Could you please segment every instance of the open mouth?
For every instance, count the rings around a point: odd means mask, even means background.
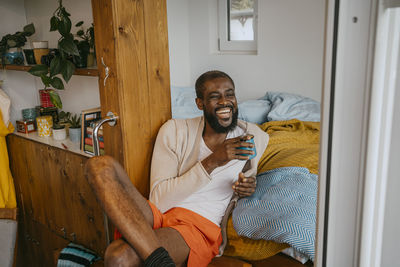
[[[223,119],[227,119],[231,117],[232,113],[232,109],[229,107],[223,107],[225,108],[220,108],[216,110],[216,114],[218,118]]]

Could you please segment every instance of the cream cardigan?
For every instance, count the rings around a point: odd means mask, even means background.
[[[203,116],[191,119],[172,119],[168,121],[160,128],[154,147],[151,168],[150,193],[150,201],[156,205],[161,212],[165,212],[208,183],[211,178],[202,165],[198,160],[199,146],[204,126]],[[253,134],[257,152],[257,156],[250,161],[250,169],[244,173],[246,177],[255,176],[257,169],[257,164],[264,151],[267,146],[269,138],[267,134],[254,124],[238,120],[238,126],[242,128],[245,132]]]

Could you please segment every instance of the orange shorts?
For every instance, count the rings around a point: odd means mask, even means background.
[[[155,205],[148,201],[153,213],[154,222],[153,229],[156,229],[164,227],[170,227],[178,231],[184,239],[190,249],[187,265],[189,267],[198,267],[207,266],[211,261],[219,252],[219,247],[222,241],[221,229],[216,225],[207,219],[196,213],[184,208],[173,208],[162,214]],[[117,230],[114,234],[114,239],[121,238],[121,234]]]

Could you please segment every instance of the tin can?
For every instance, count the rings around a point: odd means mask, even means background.
[[[41,116],[36,118],[38,130],[38,136],[43,137],[47,137],[51,136],[51,129],[53,125],[53,120],[52,116],[48,115],[46,116]]]

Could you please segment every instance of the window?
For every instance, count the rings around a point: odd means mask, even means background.
[[[257,0],[219,0],[218,12],[219,18],[219,51],[257,51]]]

